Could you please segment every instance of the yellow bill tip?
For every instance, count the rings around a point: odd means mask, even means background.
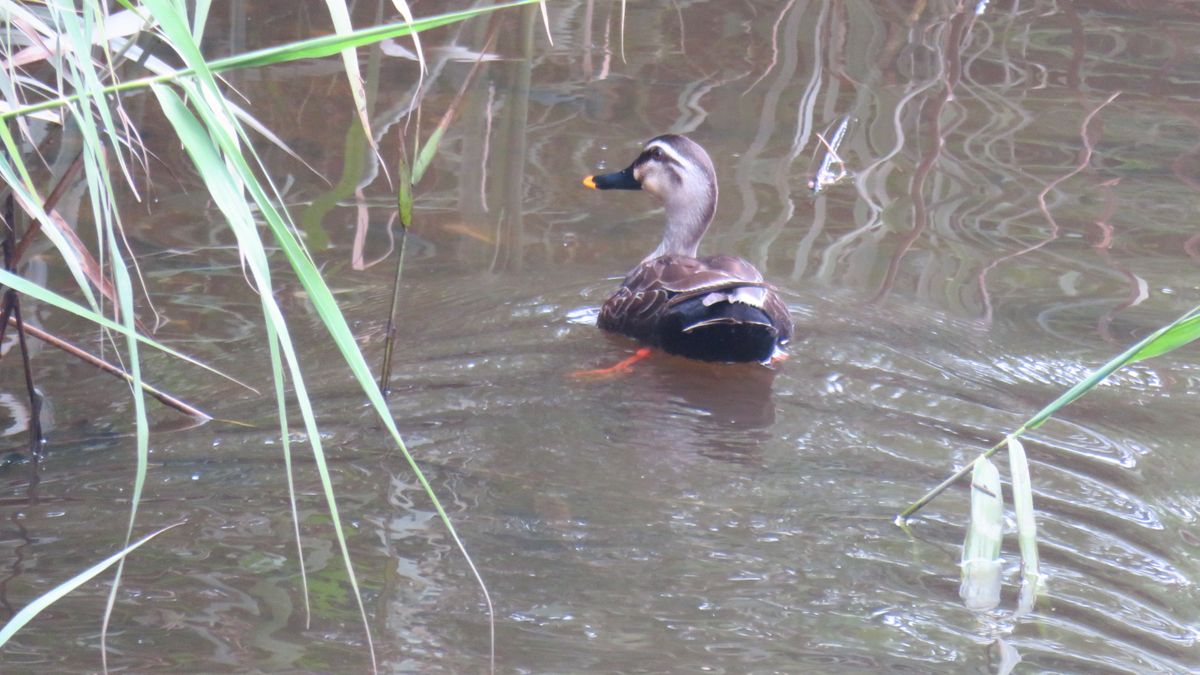
[[[582,179],[582,184],[586,187],[592,189],[598,189],[594,181],[594,176],[589,175]]]

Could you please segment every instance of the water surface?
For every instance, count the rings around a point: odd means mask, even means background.
[[[850,1],[630,2],[622,32],[619,2],[567,0],[550,3],[552,46],[533,8],[426,34],[431,64],[420,129],[426,136],[462,85],[492,25],[498,38],[417,197],[417,223],[407,243],[392,413],[479,565],[496,605],[500,672],[996,672],[1017,654],[1021,672],[1178,672],[1199,669],[1197,368],[1193,349],[1129,368],[1028,438],[1047,591],[1030,614],[1016,617],[1016,537],[1006,538],[1004,602],[995,612],[969,612],[958,597],[958,558],[969,493],[959,485],[919,514],[911,537],[891,523],[894,514],[1118,351],[1197,303],[1200,239],[1194,223],[1200,178],[1200,19],[1191,3],[1077,2],[907,3]],[[109,666],[131,671],[365,671],[364,637],[304,444],[297,474],[313,619],[307,628],[273,400],[152,355],[146,377],[228,422],[180,431],[178,415],[156,406],[151,472],[138,529],[188,521],[131,557],[111,625]],[[362,400],[294,280],[281,276],[278,294],[304,357],[383,670],[391,672],[478,672],[488,667],[488,625],[480,593],[412,475]],[[747,256],[781,289],[798,324],[792,358],[777,368],[709,366],[658,356],[621,378],[581,382],[568,374],[625,358],[636,345],[598,332],[593,316],[617,279],[658,242],[662,215],[644,194],[588,192],[578,178],[628,163],[648,137],[685,132],[710,150],[722,184],[718,219],[702,248]],[[44,348],[34,358],[49,407],[48,444],[33,487],[21,452],[3,470],[0,603],[7,612],[115,549],[122,539],[133,472],[132,408],[121,384]],[[395,258],[356,270],[355,225],[364,217],[363,260],[385,254],[393,205],[388,181],[360,141],[339,64],[333,60],[234,74],[253,112],[333,182],[362,187],[330,197],[331,186],[264,141],[268,163],[373,364],[379,361]],[[156,336],[270,392],[258,301],[244,283],[231,236],[147,99],[130,102],[158,155],[145,204],[128,204],[127,232],[163,321]],[[91,583],[51,608],[0,655],[6,671],[95,671],[106,584]],[[239,4],[209,26],[215,56],[329,30],[321,5]],[[382,50],[372,121],[390,171],[418,75],[401,42]],[[840,120],[850,119],[840,154],[853,177],[815,194],[807,187]],[[22,445],[19,368],[0,373],[8,446]],[[46,327],[96,347],[95,332],[45,307],[29,312]],[[356,7],[362,25],[394,12],[387,2]],[[68,283],[48,254],[50,284]],[[450,5],[413,3],[419,15]]]

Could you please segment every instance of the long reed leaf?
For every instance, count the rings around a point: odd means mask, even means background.
[[[1189,344],[1200,336],[1200,305],[1193,308],[1169,324],[1153,332],[1089,374],[1086,378],[1069,389],[1036,413],[1022,425],[980,456],[984,458],[990,457],[1006,446],[1008,441],[1040,426],[1061,409],[1097,386],[1115,371],[1134,362],[1161,355]],[[973,464],[967,464],[899,513],[895,519],[898,524],[910,517],[970,471]]]
[[[411,34],[419,66],[417,86],[414,88],[410,108],[415,108],[423,89],[424,79],[428,71],[428,67],[421,43],[419,30],[414,30]],[[411,26],[415,23],[415,19],[406,0],[393,0],[393,4],[407,24]]]
[[[122,137],[113,119],[108,100],[97,70],[92,66],[90,53],[67,50],[64,54],[63,62],[67,67],[57,71],[73,78],[73,89],[83,93],[85,99],[79,99],[80,104],[90,99],[90,107],[101,120],[103,130],[109,139],[110,146],[115,150],[114,155],[128,185],[136,186],[123,155],[119,150],[122,146]],[[96,41],[92,36],[98,34],[94,22],[100,6],[93,3],[84,3],[79,14],[59,3],[46,3],[63,39],[73,45],[87,45]],[[80,121],[87,127],[91,127],[93,117],[87,113],[89,109],[82,106],[78,110]]]
[[[72,244],[51,216],[42,208],[43,200],[38,194],[27,168],[22,160],[18,147],[6,124],[0,122],[0,138],[3,142],[6,152],[0,154],[0,180],[11,189],[14,198],[25,212],[41,223],[41,231],[57,249],[80,290],[91,308],[98,311],[99,307],[91,286],[89,274],[84,268],[84,263]]]
[[[255,393],[259,393],[255,388],[193,357],[174,349],[146,336],[74,302],[69,299],[8,271],[0,269],[0,284],[28,296],[128,337],[133,337],[143,343],[182,361],[189,363]]]
[[[241,192],[241,187],[249,189],[259,207],[272,213],[280,229],[290,238],[293,234],[282,222],[242,156],[234,140],[214,117],[221,113],[202,105],[197,108],[204,120],[203,125],[172,90],[156,85],[153,90],[210,192],[214,195],[236,237],[260,296],[265,318],[286,363],[322,484],[330,516],[366,633],[373,670],[377,668],[372,639],[357,580],[350,557],[315,417],[286,322],[273,296],[269,264],[253,218]],[[297,244],[289,258],[293,265],[313,265],[306,253]],[[277,400],[282,400],[284,388],[281,369],[274,365]],[[203,99],[193,85],[184,83],[193,102]],[[214,138],[222,141],[222,153],[212,143]],[[241,186],[234,184],[235,177],[241,180]]]
[[[1200,337],[1200,313],[1174,323],[1165,328],[1130,358],[1130,362],[1135,362],[1155,357],[1185,346]]]
[[[225,156],[245,180],[245,184],[314,307],[372,407],[402,453],[407,463],[431,501],[443,524],[479,585],[491,617],[494,612],[489,593],[478,570],[431,485],[409,451],[373,378],[350,329],[332,294],[315,265],[264,191],[254,179],[254,173],[226,135],[214,132],[213,138],[218,141]],[[298,365],[280,314],[277,320],[285,355],[289,362],[297,399],[308,430],[335,533],[338,537],[347,569],[352,570],[324,456],[314,421],[310,422],[312,413]],[[355,577],[351,571],[349,578],[365,618],[365,613]],[[270,312],[277,313],[279,308],[269,303]],[[202,115],[212,114],[207,109],[198,108]],[[211,128],[215,124],[206,118],[205,122]],[[187,91],[192,85],[181,83]],[[266,291],[260,288],[264,298],[268,297]],[[159,87],[156,92],[170,91]]]
[[[372,407],[400,450],[410,468],[430,499],[440,519],[478,584],[490,617],[494,619],[494,608],[483,578],[428,480],[409,451],[373,378],[355,339],[331,292],[305,249],[255,178],[255,174],[235,146],[233,138],[223,133],[213,133],[212,139],[217,142],[225,156],[241,177],[318,314]],[[279,328],[285,355],[288,359],[298,402],[313,446],[314,456],[333,524],[360,610],[365,614],[345,543],[328,472],[315,424],[310,422],[312,413],[298,366],[280,315]],[[216,131],[220,130],[215,121],[207,118],[215,112],[198,106],[207,126]],[[454,13],[455,20],[477,15],[483,11]],[[529,0],[486,8],[490,10],[533,2]],[[180,83],[187,92],[194,87],[185,81]],[[271,312],[278,312],[278,308],[270,304]],[[204,67],[194,63],[193,68],[200,70]]]
[[[120,317],[125,328],[126,350],[135,418],[135,473],[125,540],[126,547],[132,538],[141,496],[144,488],[148,466],[149,442],[149,425],[146,412],[145,393],[142,385],[140,352],[135,327],[132,281],[124,261],[114,224],[110,222],[106,228],[107,244],[111,260],[111,267],[121,308]],[[101,657],[107,671],[107,654],[106,643],[108,626],[118,593],[125,560],[123,557],[118,563],[108,597],[101,629]]]
[[[181,13],[182,5],[172,0],[148,0],[136,10],[146,13],[182,58],[185,68],[102,87],[95,78],[82,73],[74,81],[79,93],[21,106],[11,106],[0,115],[2,121],[66,105],[88,130],[86,143],[93,151],[89,184],[102,201],[100,211],[111,208],[110,187],[102,170],[103,133],[118,152],[121,141],[104,105],[111,94],[150,86],[214,199],[234,231],[262,304],[273,355],[273,370],[280,412],[284,412],[282,395],[285,370],[290,377],[322,483],[329,512],[366,634],[373,668],[377,666],[361,592],[353,568],[315,418],[285,320],[274,300],[267,256],[245,197],[247,192],[293,268],[354,375],[433,503],[452,540],[464,557],[483,594],[490,617],[494,617],[491,599],[483,580],[435,493],[406,447],[347,325],[304,245],[244,157],[241,145],[245,136],[213,77],[215,72],[326,56],[390,37],[397,37],[505,8],[528,4],[538,0],[524,0],[361,30],[342,36],[328,36],[222,59],[212,63],[205,62],[195,41],[202,33],[209,2],[196,2],[195,20],[190,28]],[[122,333],[133,351],[139,341],[153,343],[133,329],[132,283],[125,267],[114,209],[103,226],[110,258],[118,265],[121,322],[107,320],[96,309],[89,310],[5,272],[0,280]],[[41,220],[36,193],[19,158],[12,165],[0,160],[0,171],[15,186],[28,186],[22,206]],[[89,104],[104,109],[97,111],[105,131],[95,134]],[[0,123],[11,157],[20,158],[15,142]],[[144,472],[144,440],[139,439],[139,490]],[[176,80],[189,102],[159,83]],[[81,17],[77,34],[87,32],[90,15]],[[90,293],[80,274],[75,274],[84,294]],[[294,488],[289,484],[293,508],[295,514]],[[144,409],[137,414],[144,421]]]
[[[515,0],[507,3],[476,8],[419,19],[411,24],[394,23],[360,29],[346,35],[329,35],[263,49],[205,62],[204,70],[214,74],[237,69],[275,65],[293,61],[320,58],[335,55],[348,48],[362,46],[376,42],[463,21],[472,17],[514,7],[530,4],[540,0]],[[102,88],[100,92],[104,95],[146,88],[153,84],[164,83],[195,75],[197,63],[169,73],[129,80]],[[1,121],[36,112],[60,107],[79,98],[79,94],[53,98],[42,102],[15,107],[0,114]]]
[[[184,524],[179,522],[160,529],[126,546],[116,553],[93,565],[34,599],[15,614],[0,630],[0,646],[4,645],[19,631],[40,613],[52,604],[89,581],[151,540],[169,530]]]
[[[372,131],[368,109],[367,93],[359,66],[357,53],[354,47],[349,47],[340,51],[344,69],[346,73],[354,105],[367,142],[373,150],[377,150]],[[354,33],[347,5],[343,0],[325,0],[336,35],[344,36]],[[411,21],[406,22],[411,25]]]

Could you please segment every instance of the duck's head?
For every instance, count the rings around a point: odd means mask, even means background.
[[[682,135],[668,134],[649,140],[640,155],[627,168],[613,173],[590,176],[583,179],[583,184],[589,188],[603,190],[613,189],[644,190],[663,202],[667,216],[667,225],[662,244],[650,257],[657,257],[668,253],[695,256],[698,244],[714,215],[717,202],[717,186],[715,170],[708,154],[700,145]]]
[[[612,173],[585,177],[583,184],[590,188],[603,190],[611,189],[644,190],[667,203],[678,195],[694,199],[706,197],[703,192],[711,186],[715,194],[716,178],[712,162],[706,151],[698,144],[683,135],[665,134],[648,141],[640,155],[624,170]]]

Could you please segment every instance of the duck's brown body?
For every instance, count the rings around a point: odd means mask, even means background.
[[[630,272],[621,285],[603,304],[598,321],[599,328],[627,335],[674,354],[707,361],[764,362],[775,356],[777,348],[791,338],[792,324],[787,307],[751,264],[740,257],[721,255],[700,258],[667,255],[645,262]]]

